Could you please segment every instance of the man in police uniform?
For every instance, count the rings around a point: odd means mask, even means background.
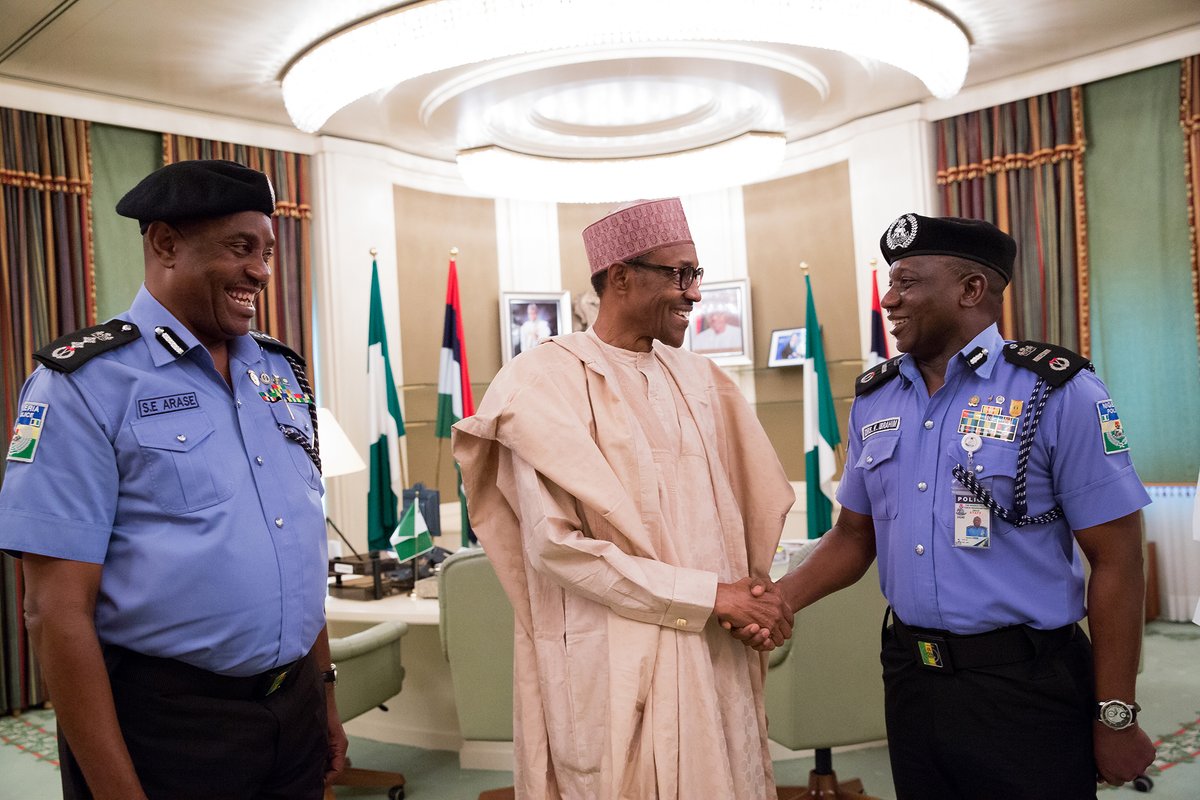
[[[779,583],[794,611],[858,580],[875,558],[894,624],[885,628],[882,653],[890,756],[899,798],[1094,798],[1097,780],[1117,784],[1133,779],[1153,761],[1154,748],[1136,721],[1135,687],[1144,592],[1139,509],[1150,501],[1132,465],[1113,403],[1084,358],[1062,348],[1038,342],[1005,342],[997,329],[1003,290],[1011,278],[1016,246],[1011,237],[984,221],[905,214],[889,226],[880,243],[890,269],[890,289],[881,301],[902,354],[859,376],[850,419],[847,464],[838,493],[841,516],[810,557]],[[1076,542],[1093,567],[1085,598],[1083,571]],[[1076,625],[1087,611],[1092,644]]]
[[[23,555],[26,619],[58,717],[64,793],[67,798],[320,798],[325,779],[344,765],[345,740],[333,701],[334,679],[322,613],[327,559],[313,398],[299,358],[283,344],[250,330],[256,300],[271,275],[273,191],[265,174],[228,161],[189,161],[166,166],[141,181],[117,206],[118,213],[138,220],[143,234],[145,281],[128,312],[109,322],[65,336],[35,354],[40,363],[23,389],[0,498],[0,548]]]

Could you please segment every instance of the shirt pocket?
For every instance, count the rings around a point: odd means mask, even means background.
[[[895,451],[899,443],[899,434],[876,434],[865,442],[855,467],[862,470],[864,482],[870,498],[872,517],[876,519],[895,519],[898,509],[897,499],[899,466]]]
[[[132,423],[132,432],[139,445],[156,502],[167,512],[180,513],[198,511],[228,499],[234,491],[228,470],[221,467],[212,422],[202,409],[169,414]]]
[[[312,444],[313,438],[313,428],[309,404],[289,404],[285,400],[270,404],[277,426],[293,428]],[[283,436],[282,430],[278,434],[285,439],[284,445],[297,472],[308,484],[311,488],[319,490],[321,485],[321,476],[307,451],[298,443]]]
[[[952,471],[955,464],[960,465],[977,479],[999,505],[1009,510],[1013,508],[1018,450],[985,438],[981,447],[969,462],[960,442],[956,440],[949,444],[946,451],[948,467],[946,484],[954,494],[970,494],[954,477]],[[938,505],[937,515],[942,524],[953,525],[954,496],[943,498]],[[1006,534],[1014,528],[992,511],[991,518],[992,530],[998,534]]]

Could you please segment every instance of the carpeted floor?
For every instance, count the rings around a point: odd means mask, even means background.
[[[1200,646],[1200,628],[1191,624],[1154,622],[1146,628],[1144,670],[1138,681],[1142,725],[1158,742],[1158,759],[1147,773],[1154,784],[1149,796],[1161,800],[1200,800]],[[406,796],[409,800],[476,800],[481,793],[512,784],[511,772],[460,771],[456,752],[425,750],[352,737],[350,751],[356,767],[403,770],[407,779]],[[53,711],[39,710],[12,717],[0,717],[0,800],[54,800],[61,798]],[[894,800],[886,747],[834,752],[833,765],[841,780],[859,777],[869,793],[884,800]],[[780,785],[804,785],[814,760],[810,757],[775,762],[776,778]],[[382,800],[388,796],[384,790],[339,788],[337,797],[361,800]],[[1143,796],[1130,786],[1102,788],[1100,800],[1118,800]]]

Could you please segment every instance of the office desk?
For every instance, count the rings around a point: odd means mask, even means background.
[[[409,630],[402,640],[401,656],[406,672],[402,692],[386,703],[388,712],[373,709],[345,724],[348,733],[373,739],[423,748],[458,751],[462,745],[448,664],[443,656],[439,634],[439,608],[437,599],[416,599],[405,594],[365,601],[326,597],[326,612],[331,636],[336,637],[350,634],[384,621],[408,622]]]

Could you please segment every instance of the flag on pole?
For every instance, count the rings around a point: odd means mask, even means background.
[[[834,448],[840,443],[840,439],[823,347],[823,343],[809,276],[805,275],[807,295],[806,330],[807,343],[804,378],[804,418],[806,463],[808,539],[819,538],[832,524],[833,477],[836,471],[834,460]]]
[[[888,341],[884,331],[882,312],[879,295],[876,271],[873,268],[871,277],[872,293],[872,302],[870,322],[870,330],[871,348],[865,367],[870,368],[890,358]]]
[[[400,465],[399,437],[406,433],[389,358],[377,265],[373,260],[370,299],[367,371],[368,375],[368,421],[370,448],[370,480],[368,492],[368,550],[387,550],[390,546],[389,538],[399,522],[398,499],[401,495],[403,487]]]
[[[438,387],[438,410],[434,436],[441,438],[450,438],[452,426],[461,419],[473,415],[475,410],[472,396],[462,323],[462,317],[455,260],[452,254],[449,264],[447,291]],[[461,512],[462,547],[468,547],[476,540],[469,522],[459,466],[455,463],[457,490]]]
[[[394,549],[401,563],[411,560],[433,549],[433,541],[426,522],[419,509],[419,500],[415,498],[406,511],[389,540],[390,544]]]

